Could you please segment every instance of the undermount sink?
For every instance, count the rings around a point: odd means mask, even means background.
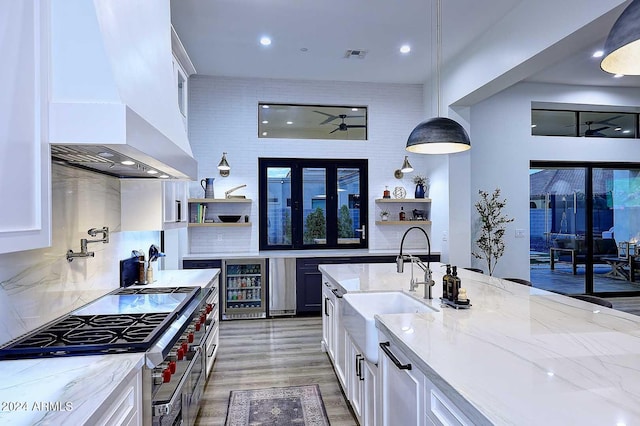
[[[344,301],[341,305],[342,324],[358,346],[364,353],[365,358],[372,363],[376,363],[378,359],[378,334],[373,316],[384,314],[435,312],[435,309],[404,293],[395,291],[393,292],[374,292],[348,293],[343,296]]]

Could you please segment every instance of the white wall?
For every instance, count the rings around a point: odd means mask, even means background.
[[[446,175],[446,156],[428,156],[407,153],[405,149],[406,139],[413,128],[424,118],[423,85],[382,84],[230,78],[201,76],[193,76],[189,81],[189,133],[192,150],[199,164],[199,178],[215,177],[215,193],[217,198],[223,197],[224,191],[245,183],[248,187],[237,192],[257,201],[257,158],[262,157],[324,158],[364,158],[369,160],[369,248],[374,249],[397,249],[406,226],[374,226],[379,212],[373,200],[381,197],[386,184],[390,190],[401,184],[407,189],[408,196],[413,197],[414,186],[410,178],[417,172],[431,177],[432,219],[432,249],[439,252],[441,248],[440,237],[446,228],[447,206],[441,201],[448,190]],[[369,141],[300,140],[286,139],[258,139],[257,134],[257,102],[348,105],[368,105]],[[191,251],[195,253],[219,253],[256,251],[258,247],[257,202],[253,202],[250,214],[254,225],[250,228],[190,228]],[[416,170],[400,181],[393,177],[393,172],[400,167],[406,154]],[[227,152],[227,158],[231,166],[231,176],[221,178],[216,168],[223,151]],[[202,197],[204,192],[197,181],[190,186],[190,197]],[[409,241],[409,247],[414,243],[419,247],[425,247],[416,232],[416,241]]]
[[[525,278],[529,276],[529,161],[534,160],[565,161],[581,161],[640,162],[640,146],[637,139],[627,140],[599,138],[580,138],[531,136],[531,102],[548,102],[624,106],[638,106],[640,99],[640,89],[569,86],[523,83],[504,91],[476,105],[471,108],[472,147],[471,152],[469,197],[471,201],[472,227],[475,216],[474,206],[479,188],[490,192],[498,186],[507,200],[506,213],[516,221],[509,224],[506,239],[507,249],[505,255],[498,263],[494,276],[513,276]],[[525,229],[526,238],[515,238],[515,228]],[[475,237],[471,235],[473,250]],[[476,262],[477,267],[485,266]]]
[[[119,260],[130,257],[132,249],[148,250],[150,244],[159,244],[160,235],[158,231],[142,232],[120,232],[120,181],[115,178],[61,166],[54,164],[52,168],[53,179],[52,186],[52,246],[48,248],[18,252],[0,255],[0,344],[42,325],[119,287]],[[108,226],[111,232],[109,244],[97,243],[88,245],[88,250],[96,253],[93,258],[78,258],[69,263],[66,259],[67,250],[80,251],[80,238],[94,239],[87,234],[88,228]]]

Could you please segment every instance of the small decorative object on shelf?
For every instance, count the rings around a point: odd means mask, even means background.
[[[383,221],[388,221],[389,217],[389,213],[390,212],[382,210],[380,214],[382,222]]]
[[[404,199],[406,196],[406,191],[404,187],[398,186],[394,188],[394,197],[397,199]]]
[[[429,178],[421,175],[417,175],[413,177],[413,182],[416,186],[415,193],[415,198],[425,198],[425,196],[428,196],[429,188]]]
[[[406,214],[402,206],[401,205],[401,209],[399,213],[399,220],[402,221],[406,220]]]
[[[383,198],[387,199],[390,198],[391,198],[390,192],[387,185],[386,187],[385,185],[385,190],[383,192]]]

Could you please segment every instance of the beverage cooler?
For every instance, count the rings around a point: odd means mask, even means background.
[[[222,293],[223,303],[221,315],[223,320],[265,318],[267,317],[267,294],[266,263],[265,259],[238,259],[234,260],[224,260],[222,264]]]

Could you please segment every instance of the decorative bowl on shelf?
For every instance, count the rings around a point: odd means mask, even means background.
[[[218,215],[218,219],[219,218],[221,222],[228,223],[233,223],[238,222],[241,217],[241,215]]]

